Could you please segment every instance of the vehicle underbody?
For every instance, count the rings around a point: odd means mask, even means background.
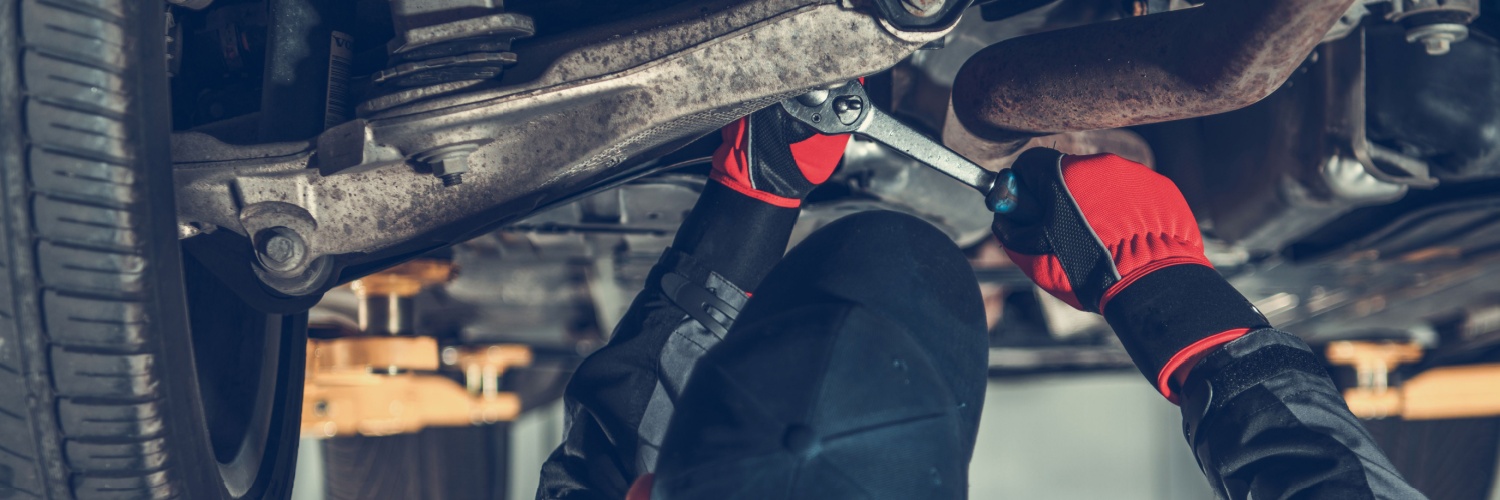
[[[406,2],[460,19],[428,30],[440,46],[462,36],[441,31],[469,22],[483,32],[464,43],[497,43],[512,60],[428,71],[426,80],[378,80],[384,51],[401,45],[377,28],[356,28],[352,40],[351,120],[311,127],[326,114],[327,71],[299,73],[293,82],[262,76],[259,109],[226,118],[224,109],[256,107],[255,92],[180,85],[174,141],[179,221],[188,249],[211,262],[250,302],[295,310],[335,285],[451,244],[462,269],[496,267],[498,276],[462,277],[452,287],[460,290],[523,289],[552,291],[616,276],[607,288],[629,292],[694,201],[716,128],[740,115],[809,89],[867,75],[876,104],[992,169],[1002,168],[1021,144],[1047,144],[1078,153],[1110,151],[1145,161],[1175,180],[1199,213],[1217,265],[1276,321],[1316,341],[1391,335],[1431,344],[1485,340],[1434,336],[1436,319],[1475,314],[1492,302],[1487,251],[1496,244],[1488,199],[1500,170],[1493,162],[1493,109],[1466,104],[1495,98],[1496,48],[1473,2],[1318,2],[1194,7],[1184,2],[988,2],[954,26],[897,27],[873,5],[803,2],[652,3],[603,9],[641,12],[614,22],[559,13],[562,8],[514,3],[505,9],[481,2]],[[877,143],[856,142],[836,181],[816,195],[803,218],[809,229],[846,213],[883,207],[920,214],[975,250],[987,244],[988,219],[964,188]],[[981,99],[1004,101],[1011,107],[983,111],[1001,137],[979,138],[952,115],[949,99],[959,67],[978,52],[990,88],[953,97],[962,108]],[[1437,14],[1475,20],[1468,39],[1432,56],[1409,18]],[[246,251],[280,235],[296,242],[295,262],[248,260]],[[526,305],[590,309],[591,292],[521,301]],[[1025,277],[979,264],[986,281],[1015,290]],[[507,338],[507,324],[463,325],[476,336]],[[1206,33],[1201,24],[1243,20],[1233,33]],[[380,16],[385,2],[362,2],[358,16]],[[318,2],[271,2],[275,9],[319,8]],[[554,331],[577,320],[554,314],[544,315]],[[217,31],[265,29],[242,19]],[[303,29],[307,33],[331,33],[338,20]],[[1016,39],[980,52],[997,41],[1074,26],[1078,28]],[[278,39],[254,48],[275,57]],[[210,64],[184,59],[182,74]],[[276,143],[300,127],[305,137]],[[550,22],[533,29],[529,14]]]
[[[488,79],[413,83],[377,82],[381,54],[398,46],[386,33],[354,34],[353,117],[314,136],[273,143],[262,134],[292,120],[317,122],[324,77],[315,73],[299,102],[262,89],[260,110],[183,129],[174,136],[180,223],[187,248],[207,260],[237,264],[220,271],[252,302],[296,309],[329,288],[433,250],[460,270],[454,280],[417,298],[414,329],[454,345],[523,344],[567,363],[602,344],[698,195],[720,126],[753,110],[811,89],[863,76],[875,104],[990,169],[1002,169],[1024,146],[1045,145],[1073,153],[1113,152],[1147,163],[1177,181],[1200,217],[1214,262],[1273,322],[1320,346],[1343,340],[1409,341],[1428,349],[1422,368],[1493,358],[1500,328],[1485,320],[1497,310],[1496,215],[1495,107],[1468,105],[1499,100],[1500,49],[1473,2],[1132,2],[1104,1],[988,2],[928,26],[899,26],[880,9],[897,2],[658,2],[602,9],[640,12],[613,22],[561,13],[559,7],[514,2],[482,19],[536,20],[536,26],[489,34],[516,54]],[[1060,307],[999,256],[979,194],[879,143],[856,139],[833,180],[810,198],[793,241],[846,214],[877,208],[909,212],[934,223],[970,251],[990,301],[993,375],[1130,368],[1130,361],[1101,320]],[[1468,38],[1438,56],[1425,38],[1407,39],[1432,18],[1473,20]],[[263,252],[247,263],[247,250],[288,229],[299,244],[300,261],[272,270]],[[325,301],[322,310],[354,320],[356,300]],[[457,167],[462,184],[444,181]],[[380,12],[382,1],[356,7]],[[982,109],[963,118],[955,109]]]
[[[1500,41],[1500,17],[1480,15],[1489,0],[658,0],[167,0],[164,5],[176,227],[183,251],[239,300],[264,313],[295,315],[312,310],[311,335],[318,341],[394,334],[436,337],[430,353],[467,352],[499,344],[527,346],[526,360],[468,364],[443,353],[442,367],[414,364],[460,381],[465,366],[516,367],[503,386],[520,398],[499,420],[558,398],[571,366],[605,340],[700,193],[721,127],[748,113],[801,94],[862,78],[874,106],[990,170],[1000,170],[1026,147],[1047,146],[1072,154],[1111,152],[1146,164],[1176,182],[1197,214],[1214,265],[1276,325],[1320,348],[1346,340],[1417,345],[1421,360],[1380,371],[1381,387],[1439,367],[1500,362]],[[833,178],[809,197],[791,244],[841,215],[880,209],[913,213],[940,228],[969,253],[985,294],[991,330],[991,374],[996,377],[1065,371],[1131,369],[1132,363],[1101,318],[1077,312],[1039,291],[1001,253],[979,193],[878,142],[855,138]],[[413,260],[451,265],[453,276],[421,281],[421,293],[369,292],[369,280]],[[1364,388],[1366,372],[1340,368],[1341,383]],[[1443,418],[1500,416],[1500,399],[1488,407]],[[403,432],[343,429],[326,436]],[[471,394],[496,394],[469,379]]]

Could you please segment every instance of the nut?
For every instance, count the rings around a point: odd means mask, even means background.
[[[433,174],[441,179],[444,185],[449,187],[458,185],[463,183],[462,175],[469,171],[467,159],[469,155],[479,147],[474,144],[461,144],[437,148],[416,156],[415,160],[425,164],[430,168]]]
[[[1452,23],[1440,23],[1416,26],[1408,30],[1406,34],[1406,40],[1410,43],[1421,43],[1429,55],[1442,55],[1448,53],[1451,49],[1451,44],[1465,40],[1470,33],[1466,25]]]

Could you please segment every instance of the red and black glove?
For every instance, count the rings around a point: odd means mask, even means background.
[[[1180,192],[1170,180],[1144,166],[1111,154],[1068,156],[1052,149],[1038,148],[1022,153],[1013,166],[1023,196],[1033,197],[1035,216],[1025,222],[997,214],[993,228],[1012,260],[1045,291],[1083,311],[1102,312],[1143,374],[1170,400],[1177,402],[1174,379],[1180,381],[1198,358],[1253,329],[1269,326],[1264,317],[1214,270],[1207,259],[1196,220]]]
[[[849,135],[823,135],[785,114],[781,107],[773,105],[733,122],[722,129],[724,142],[715,153],[710,178],[747,196],[779,207],[796,208],[811,191],[829,178],[841,159],[849,139]]]

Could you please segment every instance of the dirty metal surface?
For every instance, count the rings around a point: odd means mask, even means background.
[[[1279,87],[1355,0],[1228,0],[1208,3],[1201,7],[1037,34],[1004,41],[980,51],[961,69],[954,83],[953,106],[959,122],[976,134],[996,141],[1046,133],[1115,128],[1216,114],[1253,104]]]
[[[524,216],[543,204],[585,188],[629,160],[712,131],[744,114],[805,89],[884,70],[943,32],[894,35],[870,13],[825,3],[779,12],[750,9],[770,16],[706,41],[681,35],[682,26],[621,36],[635,44],[677,46],[676,51],[622,71],[542,88],[487,97],[429,101],[420,108],[370,118],[365,131],[342,131],[340,137],[365,142],[340,147],[338,158],[366,158],[376,163],[351,165],[324,176],[322,150],[333,145],[319,139],[319,152],[267,157],[263,147],[253,152],[259,159],[178,165],[177,182],[179,221],[213,225],[247,237],[268,227],[295,225],[308,246],[309,263],[325,256],[337,256],[341,268],[459,241],[477,231]],[[392,150],[408,158],[434,148],[475,144],[463,185],[447,188],[417,163],[387,157]],[[698,17],[699,33],[725,21],[724,17]],[[199,158],[232,158],[233,153],[196,151]],[[560,62],[558,72],[575,74]]]

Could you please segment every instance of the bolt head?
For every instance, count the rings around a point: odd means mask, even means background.
[[[454,186],[462,183],[462,174],[468,172],[468,156],[478,148],[473,145],[456,145],[436,149],[415,158],[419,162],[425,163],[430,169],[432,174],[436,176],[442,181],[444,186]]]
[[[302,264],[305,259],[307,251],[306,246],[300,236],[287,227],[277,227],[262,231],[258,237],[257,254],[262,265],[273,271],[289,271]]]
[[[431,165],[434,175],[442,177],[464,173],[468,171],[467,158],[468,154],[447,156],[435,162]]]
[[[295,253],[295,243],[289,238],[283,235],[276,235],[267,240],[265,252],[265,256],[271,260],[277,262],[285,262],[291,260]]]

